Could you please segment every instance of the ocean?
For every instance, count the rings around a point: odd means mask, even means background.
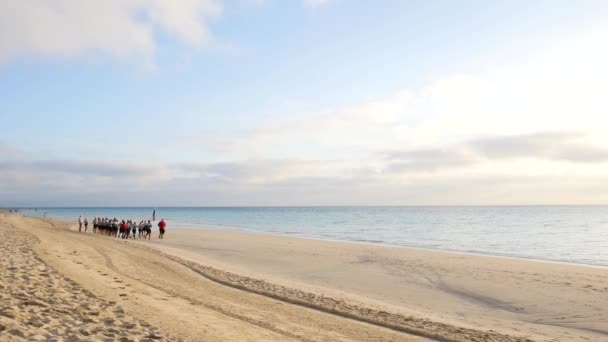
[[[453,251],[608,266],[608,206],[408,206],[404,207],[176,207],[156,208],[157,220],[163,218],[167,221],[169,232],[171,228],[217,229],[266,233],[301,237],[424,248]],[[79,214],[90,219],[97,216],[140,220],[151,219],[153,208],[40,208],[22,209],[21,213],[27,216],[42,217],[46,211],[47,217],[77,221]]]

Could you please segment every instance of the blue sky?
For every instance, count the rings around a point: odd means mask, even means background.
[[[4,128],[0,143],[0,205],[265,205],[606,203],[608,144],[605,137],[607,107],[600,90],[605,84],[608,5],[603,1],[404,1],[308,0],[304,1],[136,0],[93,2],[69,0],[18,2],[0,0],[0,118]]]

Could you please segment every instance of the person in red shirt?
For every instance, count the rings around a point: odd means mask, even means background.
[[[158,223],[159,231],[159,239],[163,239],[164,233],[165,233],[166,221],[165,223],[164,219],[160,219],[162,220]]]
[[[122,220],[122,222],[120,226],[120,237],[124,239],[125,237],[127,226],[127,222],[126,224],[125,220]]]

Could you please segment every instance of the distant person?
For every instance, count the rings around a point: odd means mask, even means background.
[[[133,221],[129,220],[127,222],[127,227],[125,233],[127,240],[130,236],[130,235],[132,228],[132,222]]]
[[[131,233],[135,231],[136,227],[135,229],[134,221],[133,220],[129,220],[128,224],[127,233],[127,239],[131,237]]]
[[[79,232],[83,231],[82,230],[82,226],[83,224],[82,220],[82,216],[79,216],[78,222],[79,224]]]
[[[145,231],[144,240],[147,237],[149,241],[151,238],[152,224],[150,220],[149,219],[145,225]]]
[[[124,220],[123,219],[120,225],[120,232],[119,236],[124,239],[125,238],[125,234],[127,229],[127,222]]]
[[[159,230],[159,239],[163,239],[164,233],[165,233],[166,223],[163,218],[158,224]]]
[[[112,221],[111,219],[111,224],[110,235],[116,237],[118,232],[118,221],[115,217]]]
[[[132,223],[132,236],[135,240],[137,237],[137,233],[140,228],[139,224],[134,220]]]
[[[87,232],[88,228],[88,223],[89,225],[88,218],[85,218],[84,221],[85,232]]]
[[[138,237],[141,238],[144,230],[145,228],[145,221],[141,220],[139,223],[138,228],[139,226],[138,233]]]

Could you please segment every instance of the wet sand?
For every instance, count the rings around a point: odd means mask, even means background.
[[[418,341],[423,340],[466,341],[510,341],[605,340],[607,328],[608,280],[606,269],[579,266],[408,249],[217,231],[169,230],[166,240],[124,242],[118,239],[74,232],[73,224],[58,221],[24,218],[0,213],[0,230],[4,243],[1,275],[0,340],[9,338],[31,340],[34,335],[40,340],[75,339],[136,341],[148,339],[210,341]],[[48,322],[44,319],[59,303],[65,309]],[[42,305],[29,305],[28,300],[38,300]],[[48,282],[48,274],[52,274],[55,282]],[[92,315],[94,321],[83,320]]]

